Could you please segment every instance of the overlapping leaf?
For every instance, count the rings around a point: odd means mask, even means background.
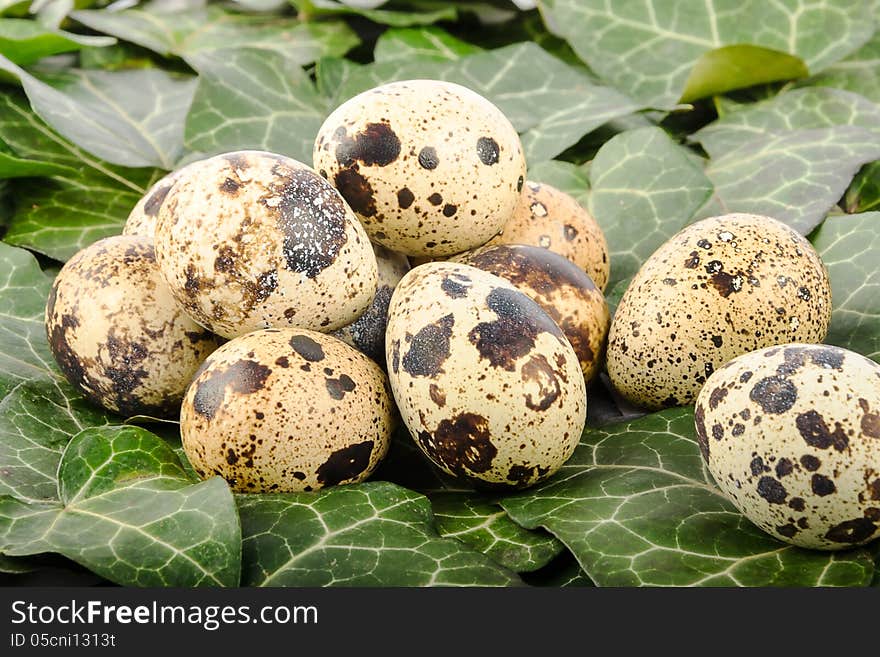
[[[118,584],[143,586],[233,586],[239,583],[241,536],[232,492],[220,477],[193,484],[171,448],[164,441],[142,429],[130,426],[83,430],[68,444],[59,467],[58,502],[28,503],[12,497],[0,497],[0,552],[15,556],[57,552]]]
[[[826,342],[852,350],[880,362],[880,258],[880,211],[852,215],[840,215],[829,217],[813,236],[813,243],[827,267],[832,288],[833,313]]]
[[[535,163],[551,158],[577,142],[583,135],[612,119],[630,114],[642,107],[613,89],[596,85],[582,72],[553,57],[532,43],[520,43],[500,49],[473,54],[454,61],[439,61],[435,59],[403,62],[394,61],[378,63],[358,70],[345,81],[338,93],[338,99],[345,99],[376,85],[395,80],[418,78],[434,78],[460,83],[487,97],[501,109],[520,133],[528,162]]]
[[[554,478],[536,488],[501,501],[513,519],[527,527],[545,526],[573,552],[587,575],[600,586],[642,585],[811,586],[869,585],[875,566],[867,550],[833,553],[802,550],[774,540],[751,524],[715,487],[704,465],[694,434],[692,409],[677,408],[601,429],[587,429],[573,457]]]
[[[435,585],[458,586],[508,586],[520,583],[516,576],[484,555],[453,539],[440,537],[433,528],[430,502],[422,495],[390,483],[373,482],[354,486],[344,486],[313,493],[240,496],[238,500],[243,534],[242,584],[260,586],[415,586]]]
[[[679,100],[693,67],[705,53],[725,46],[749,44],[799,56],[811,71],[819,71],[852,53],[870,38],[875,28],[867,18],[864,3],[848,0],[823,0],[815,3],[802,0],[781,0],[777,2],[750,1],[732,4],[723,0],[708,0],[700,4],[686,0],[671,0],[660,3],[638,2],[619,3],[606,0],[542,0],[540,4],[549,26],[568,40],[579,55],[604,79],[614,86],[647,103],[669,104]],[[753,79],[742,79],[743,87],[760,81],[765,70],[752,68]]]
[[[131,209],[150,185],[162,173],[152,169],[131,169],[114,166],[86,152],[55,133],[29,109],[25,100],[15,93],[0,94],[0,138],[15,152],[15,158],[26,167],[20,174],[29,175],[28,170],[36,161],[54,169],[51,179],[31,179],[16,183],[14,199],[15,205],[9,228],[4,238],[9,243],[25,246],[64,261],[82,247],[102,237],[120,232]]]
[[[344,15],[348,14],[361,16],[377,23],[391,26],[400,27],[419,25],[429,25],[439,21],[457,19],[457,13],[456,3],[438,3],[434,6],[422,8],[383,8],[384,2],[341,2],[334,0],[293,0],[293,4],[297,6],[301,14],[308,18]]]
[[[721,207],[728,212],[747,212],[773,216],[806,235],[816,227],[841,197],[856,173],[865,164],[880,158],[880,141],[873,130],[847,125],[785,132],[751,140],[708,162],[706,174],[713,184]]]
[[[860,170],[847,191],[845,198],[845,208],[847,212],[856,213],[880,209],[880,160],[867,165]]]
[[[851,55],[827,68],[823,72],[807,81],[803,84],[829,86],[856,92],[880,104],[880,29],[867,43]]]
[[[465,56],[477,53],[481,48],[452,36],[446,31],[436,27],[425,27],[421,28],[412,28],[390,29],[381,35],[377,41],[373,53],[375,62],[404,61],[414,58],[430,58],[444,60],[455,61]]]
[[[93,10],[71,12],[72,18],[93,29],[139,45],[165,56],[173,55],[183,58],[198,71],[200,56],[216,50],[248,47],[276,53],[294,64],[302,65],[310,63],[324,56],[341,56],[359,42],[355,35],[343,22],[301,22],[295,19],[272,16],[251,15],[228,12],[214,4],[205,8],[171,12],[136,9],[112,12]]]
[[[0,68],[18,77],[35,112],[59,133],[83,149],[111,163],[129,167],[144,167],[151,166],[171,169],[181,154],[183,143],[183,121],[191,103],[196,81],[193,77],[173,75],[159,69],[150,69],[110,72],[106,71],[69,69],[44,74],[38,79],[0,56]]]
[[[70,32],[49,29],[32,20],[12,18],[2,18],[0,22],[0,53],[17,64],[24,65],[33,63],[44,57],[77,50],[85,46],[96,47],[106,46],[115,43],[115,39],[108,37],[82,35]]]
[[[690,221],[711,195],[713,187],[691,155],[672,141],[662,129],[653,127],[628,131],[609,140],[600,150],[590,168],[591,189],[589,208],[607,237],[612,263],[610,285],[635,274],[643,261],[666,240]]]
[[[199,86],[190,112],[186,120],[186,145],[189,150],[208,155],[226,151],[251,148],[282,153],[311,164],[314,139],[325,115],[325,105],[308,76],[301,68],[275,53],[248,49],[228,51],[219,50],[200,57],[201,71]]]

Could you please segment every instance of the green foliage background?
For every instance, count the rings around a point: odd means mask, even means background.
[[[865,586],[877,581],[876,546],[833,554],[803,551],[778,542],[753,527],[714,487],[695,442],[691,408],[644,415],[616,405],[601,383],[590,391],[590,419],[578,450],[561,472],[535,489],[508,495],[477,494],[429,466],[408,438],[400,434],[374,481],[307,494],[234,496],[222,480],[197,481],[185,460],[175,423],[137,427],[87,405],[60,375],[47,348],[42,321],[48,288],[61,263],[82,247],[120,230],[131,208],[155,180],[184,162],[243,147],[277,151],[309,163],[314,135],[326,115],[343,100],[378,83],[407,78],[437,78],[465,84],[499,105],[520,133],[529,161],[529,178],[557,185],[590,209],[607,234],[612,256],[611,306],[646,256],[692,220],[742,210],[775,216],[811,238],[829,268],[835,305],[828,341],[880,360],[880,3],[876,0],[656,1],[508,0],[242,0],[238,2],[152,2],[119,11],[103,2],[0,2],[0,573],[7,583],[110,582],[125,585],[392,585],[574,586],[605,585]]]

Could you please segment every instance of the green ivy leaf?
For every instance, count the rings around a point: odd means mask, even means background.
[[[658,247],[690,221],[711,195],[713,186],[689,153],[672,141],[661,128],[649,127],[624,132],[612,138],[600,149],[590,168],[591,191],[589,209],[603,230],[609,245],[612,265],[609,287],[635,274],[641,265]]]
[[[65,380],[56,366],[46,339],[44,320],[44,309],[52,279],[42,271],[31,253],[0,243],[0,381],[0,495],[12,495],[27,501],[50,500],[57,498],[57,471],[62,451],[72,436],[85,428],[107,424],[110,420],[106,414],[86,403]]]
[[[586,575],[573,555],[566,551],[548,565],[536,572],[523,574],[523,578],[530,586],[551,587],[595,587],[595,583]]]
[[[528,172],[528,180],[548,184],[574,197],[583,206],[587,208],[590,188],[589,171],[588,166],[580,166],[557,160],[548,160],[529,167]]]
[[[239,582],[241,535],[233,497],[225,481],[218,477],[197,484],[188,478],[173,450],[161,439],[140,428],[128,426],[86,430],[71,439],[59,466],[59,502],[27,503],[12,497],[0,497],[0,552],[19,557],[51,551],[62,554],[117,584],[143,586],[235,586]]]
[[[424,60],[380,62],[363,68],[348,77],[337,95],[342,100],[375,86],[395,80],[422,78],[441,79],[461,84],[485,96],[501,109],[520,133],[527,159],[531,164],[550,159],[575,143],[584,135],[612,119],[638,111],[641,107],[611,88],[596,85],[582,72],[553,57],[532,43],[519,43],[500,49],[473,54],[454,61]]]
[[[407,28],[389,29],[380,36],[376,43],[373,54],[375,62],[405,61],[415,58],[454,61],[481,51],[480,47],[457,38],[439,27],[424,27],[420,28]]]
[[[196,83],[195,78],[178,76],[156,69],[121,71],[80,70],[72,69],[43,74],[40,80],[0,56],[0,68],[18,77],[35,112],[59,133],[85,150],[111,163],[129,167],[144,167],[151,166],[171,169],[181,154],[183,143],[183,121],[191,103]]]
[[[358,38],[348,26],[339,21],[307,22],[270,15],[251,15],[228,12],[214,4],[204,8],[169,12],[135,9],[111,12],[97,10],[77,11],[70,13],[73,19],[95,30],[144,47],[164,56],[174,55],[182,58],[198,70],[199,56],[215,51],[248,47],[275,53],[297,65],[308,64],[324,56],[340,56],[359,43]]]
[[[792,54],[803,60],[811,71],[819,71],[855,51],[871,37],[874,29],[862,3],[844,0],[762,2],[758,0],[733,4],[723,0],[708,0],[702,3],[680,0],[637,5],[596,0],[543,0],[539,3],[550,28],[565,37],[584,61],[610,84],[649,104],[670,105],[680,98],[693,68],[705,53],[725,46],[750,45]],[[736,82],[743,87],[766,81],[764,69],[751,69],[751,75],[743,74]]]
[[[857,94],[830,88],[802,88],[782,93],[761,102],[738,106],[707,126],[692,135],[692,140],[700,143],[712,159],[721,157],[750,140],[800,129],[826,128],[837,126],[858,126],[877,131],[880,138],[880,107]]]
[[[119,233],[131,209],[149,187],[162,173],[154,169],[129,169],[108,164],[77,147],[55,133],[27,107],[27,102],[17,93],[0,94],[0,137],[14,152],[14,157],[24,168],[16,170],[19,175],[28,175],[27,170],[36,161],[47,167],[56,167],[51,179],[30,179],[16,182],[14,197],[15,206],[5,238],[9,243],[27,247],[64,261],[81,248],[102,237]],[[13,155],[6,162],[14,164]]]
[[[430,504],[422,495],[387,482],[369,482],[364,484],[335,487],[315,493],[238,496],[243,538],[242,585],[257,586],[416,586],[437,585],[472,586],[507,586],[521,583],[515,574],[478,552],[453,539],[440,537],[434,528]]]
[[[219,50],[199,56],[201,74],[198,88],[186,121],[185,140],[187,149],[205,155],[243,149],[259,149],[282,153],[311,165],[314,140],[325,116],[324,100],[319,96],[307,74],[299,67],[275,53],[249,49],[228,51]]]
[[[880,362],[880,271],[878,267],[878,254],[880,250],[880,212],[868,212],[860,214],[832,216],[825,220],[813,237],[813,243],[828,268],[832,289],[833,312],[828,335],[825,342],[847,348]]]
[[[880,209],[880,161],[868,164],[859,171],[846,193],[844,204],[847,212],[852,213],[866,212]]]
[[[873,578],[874,564],[867,550],[832,553],[803,550],[777,541],[753,526],[715,487],[706,469],[694,435],[693,409],[676,408],[628,422],[586,431],[577,450],[557,475],[538,487],[502,500],[502,505],[515,521],[529,528],[544,526],[573,552],[587,575],[600,586],[648,585],[799,586],[866,586]]]
[[[755,138],[709,161],[705,172],[714,185],[717,198],[726,212],[746,212],[772,216],[806,235],[817,226],[841,197],[861,166],[880,158],[880,143],[875,132],[855,126],[835,126],[828,128],[797,130]]]
[[[86,46],[97,47],[107,46],[116,43],[115,39],[110,37],[90,36],[46,28],[35,21],[15,18],[0,19],[0,53],[16,64],[27,65],[35,62],[44,57],[66,52],[76,51]]]
[[[345,15],[357,15],[368,19],[378,24],[396,27],[402,27],[418,25],[429,25],[441,21],[454,21],[458,14],[454,3],[444,3],[434,8],[429,8],[408,10],[404,8],[384,9],[362,6],[357,3],[339,2],[332,0],[291,0],[293,4],[310,19],[322,17]],[[380,6],[385,3],[376,3]]]
[[[804,82],[805,85],[818,85],[838,88],[858,93],[880,104],[880,29],[866,44],[846,58],[829,67],[816,76]]]
[[[505,511],[490,498],[475,494],[441,493],[430,496],[438,531],[442,536],[456,539],[484,554],[503,566],[515,572],[529,572],[542,568],[563,551],[564,545],[546,532],[528,530],[513,522]]]
[[[681,102],[685,103],[734,90],[766,83],[803,78],[810,74],[802,59],[787,53],[750,45],[731,45],[714,49],[702,54],[691,69],[681,96]]]

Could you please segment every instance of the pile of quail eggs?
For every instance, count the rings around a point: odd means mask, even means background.
[[[609,278],[608,248],[598,224],[572,197],[550,186],[526,180],[526,161],[516,130],[496,106],[465,87],[439,81],[415,80],[382,85],[346,101],[328,117],[315,139],[312,167],[280,154],[243,150],[192,162],[157,182],[132,211],[122,235],[101,240],[76,254],[58,274],[45,312],[49,344],[64,374],[88,399],[122,415],[180,419],[184,450],[202,477],[220,475],[240,492],[306,491],[365,480],[383,460],[399,420],[432,463],[477,487],[523,488],[553,475],[573,453],[586,422],[587,390],[605,364],[611,386],[628,401],[650,409],[696,403],[695,424],[702,454],[722,491],[754,522],[783,541],[828,550],[865,542],[880,534],[880,366],[854,353],[823,345],[832,310],[827,270],[808,241],[769,217],[735,214],[703,220],[684,229],[656,251],[633,279],[611,322],[603,292]]]

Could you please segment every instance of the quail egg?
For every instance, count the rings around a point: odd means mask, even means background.
[[[563,256],[539,247],[524,245],[495,245],[482,247],[453,258],[454,261],[470,265],[510,281],[515,287],[538,303],[559,326],[571,344],[580,362],[586,383],[590,382],[598,372],[601,365],[610,321],[609,311],[604,296],[585,272]]]
[[[583,431],[586,413],[585,385],[577,356],[559,327],[540,306],[507,281],[479,269],[457,263],[435,262],[412,269],[396,287],[389,309],[386,351],[392,390],[403,420],[413,439],[429,459],[448,473],[480,485],[526,487],[551,475],[571,456]]]
[[[712,474],[721,489],[750,520],[775,537],[801,547],[830,550],[850,548],[880,537],[880,365],[860,355],[837,347],[809,344],[787,344],[763,349],[740,356],[713,374],[699,394],[694,414],[700,448]]]
[[[388,308],[393,291],[397,284],[410,268],[407,256],[393,252],[379,245],[373,245],[378,267],[378,286],[376,294],[369,308],[355,322],[335,331],[333,335],[359,350],[381,365],[385,363],[385,334]]]
[[[601,291],[605,290],[610,274],[610,261],[607,244],[604,234],[592,215],[571,196],[547,184],[526,181],[515,210],[505,224],[501,233],[487,244],[526,244],[544,248],[567,258],[586,272]]]
[[[826,335],[831,313],[831,290],[826,268],[810,243],[793,229],[769,217],[745,214],[731,214],[699,221],[681,231],[658,249],[645,263],[633,279],[620,302],[610,328],[607,356],[607,371],[614,387],[629,401],[652,409],[691,403],[712,372],[736,356],[762,347],[791,342],[820,342]]]
[[[194,373],[202,362],[218,345],[217,338],[192,321],[175,302],[158,269],[151,240],[137,236],[117,236],[101,240],[77,253],[61,269],[50,291],[45,317],[49,346],[60,368],[68,380],[92,402],[125,416],[146,415],[163,418],[175,416],[184,393]]]
[[[525,159],[517,132],[498,108],[477,93],[456,84],[434,80],[411,80],[391,83],[369,90],[345,102],[328,117],[317,134],[313,156],[314,167],[336,186],[363,223],[372,240],[406,255],[442,256],[454,254],[479,246],[498,233],[516,206],[525,177]]]
[[[238,492],[280,492],[311,491],[335,484],[361,482],[371,474],[387,451],[393,426],[393,410],[384,372],[366,356],[332,336],[305,329],[264,329],[230,340],[207,359],[189,387],[181,409],[181,434],[185,453],[200,476],[221,475]]]
[[[258,151],[241,151],[217,156],[186,166],[161,204],[155,239],[158,263],[175,297],[193,319],[214,332],[229,338],[266,327],[301,327],[328,332],[352,322],[366,310],[376,293],[377,263],[365,231],[335,189],[305,165],[284,156]]]

